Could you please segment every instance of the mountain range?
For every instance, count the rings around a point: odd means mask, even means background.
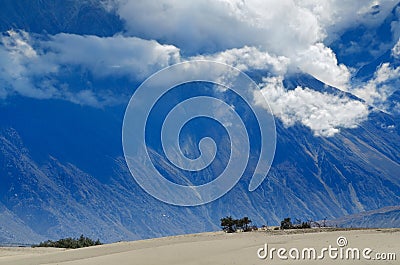
[[[235,187],[220,199],[205,205],[193,207],[178,207],[161,202],[147,194],[131,176],[124,159],[121,140],[123,118],[128,99],[124,98],[114,105],[98,107],[80,105],[60,99],[35,99],[15,94],[0,101],[0,244],[32,244],[47,239],[84,235],[106,242],[114,242],[189,233],[219,230],[219,219],[230,214],[235,217],[249,216],[255,225],[276,225],[285,217],[309,220],[336,219],[338,224],[348,226],[400,226],[398,207],[400,203],[400,117],[396,111],[400,97],[400,89],[396,87],[388,99],[389,107],[386,111],[371,105],[368,120],[364,120],[355,128],[341,128],[340,132],[328,137],[318,136],[306,126],[298,123],[290,126],[276,118],[277,143],[274,161],[266,179],[253,193],[247,190],[257,151],[251,159],[245,175]],[[0,28],[3,33],[11,29],[24,30],[33,34],[51,34],[64,33],[111,36],[121,31],[124,23],[118,15],[99,6],[99,1],[82,1],[68,0],[61,6],[49,0],[35,1],[17,1],[5,0],[0,11]],[[390,54],[397,39],[383,37],[391,24],[400,19],[396,6],[380,26],[372,28],[350,28],[330,44],[339,59],[354,67],[353,83],[362,82],[373,78],[378,67],[385,63],[398,67],[399,61]],[[338,96],[356,97],[326,84],[306,73],[287,74],[282,82],[288,90],[294,90],[299,86]],[[197,145],[208,122],[194,124],[186,131],[185,148],[194,155],[198,155]],[[179,181],[183,178],[180,171],[171,166],[163,153],[155,147],[151,150],[156,165],[172,180]],[[108,77],[101,85],[122,87],[121,95],[131,94],[139,82],[120,77],[115,80]],[[217,164],[211,168],[191,177],[192,182],[205,182],[221,171],[221,165]],[[80,69],[72,69],[70,83],[79,85],[94,79]],[[350,43],[358,43],[363,50],[358,54],[345,52],[343,48]],[[261,74],[255,71],[247,73],[257,82],[262,82]],[[381,51],[371,54],[366,51],[376,49],[377,42],[381,43]],[[220,150],[222,165],[228,150]],[[220,135],[217,128],[208,132],[216,137]],[[253,139],[254,151],[258,148],[257,139]],[[142,167],[138,158],[137,167]]]

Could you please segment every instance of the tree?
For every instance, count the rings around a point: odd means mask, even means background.
[[[301,227],[301,228],[305,229],[303,228],[311,228],[311,223],[309,222],[302,222]]]
[[[246,216],[247,217],[242,217],[244,218],[240,219],[242,224],[242,227],[244,231],[249,231],[249,224],[253,222]]]
[[[311,221],[305,222],[304,222],[301,220],[296,218],[295,224],[292,223],[291,218],[284,218],[284,219],[281,223],[280,229],[300,229],[311,228]]]
[[[244,230],[244,226],[243,219],[238,219],[234,220],[235,222],[235,224],[237,229],[241,229]]]
[[[289,229],[293,228],[293,225],[291,221],[291,218],[284,218],[283,222],[282,220],[281,223],[280,229]]]
[[[221,226],[225,232],[231,233],[237,231],[237,229],[241,229],[245,232],[253,230],[251,229],[249,225],[253,222],[246,216],[240,219],[235,219],[230,216],[226,216],[228,217],[222,218],[220,219],[221,223]]]
[[[73,249],[86,247],[99,245],[103,244],[98,240],[95,241],[89,238],[82,235],[78,238],[71,238],[71,237],[58,240],[59,241],[54,241],[48,240],[44,242],[42,242],[38,245],[34,245],[33,247],[49,247],[62,248]]]
[[[220,219],[221,223],[221,226],[225,232],[230,233],[232,233],[236,231],[237,222],[238,221],[234,219],[230,216],[226,216],[228,217],[222,218]]]

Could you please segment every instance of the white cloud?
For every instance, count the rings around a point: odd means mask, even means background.
[[[339,64],[333,51],[325,46],[321,42],[311,46],[306,51],[300,52],[297,58],[299,67],[304,71],[316,77],[328,85],[333,86],[346,91],[350,77],[350,72],[345,65]]]
[[[237,68],[242,71],[255,70],[266,70],[273,74],[281,75],[286,73],[288,65],[291,61],[289,59],[283,56],[271,56],[269,53],[260,51],[258,48],[245,46],[239,49],[236,48],[227,50],[217,53],[210,55],[203,55],[195,56],[188,59],[193,60],[202,60],[200,59],[216,61],[227,64]]]
[[[115,5],[120,16],[126,21],[127,27],[131,34],[151,39],[162,39],[183,49],[198,51],[203,48],[214,50],[217,49],[221,50],[248,45],[258,44],[273,50],[268,50],[271,52],[284,50],[286,45],[290,48],[296,47],[306,47],[319,41],[331,34],[338,32],[354,24],[363,23],[380,23],[387,15],[398,1],[394,0],[379,1],[373,0],[362,1],[314,0],[221,0],[217,1],[207,0],[179,1],[180,0],[142,1],[111,0]],[[371,12],[377,11],[373,7],[379,4],[379,13],[372,16]],[[295,44],[285,40],[296,40]]]
[[[391,64],[391,63],[387,62],[380,65],[376,70],[374,74],[373,78],[361,84],[355,84],[350,90],[351,93],[364,100],[369,104],[383,111],[387,111],[398,112],[397,103],[393,102],[394,106],[390,111],[391,102],[386,102],[390,96],[397,90],[399,90],[400,84],[400,66],[396,67]],[[395,58],[400,58],[400,39],[394,46],[391,51],[391,56]]]
[[[34,86],[31,81],[32,76],[38,73],[47,74],[56,71],[56,66],[41,60],[40,55],[34,50],[30,44],[30,35],[22,31],[17,32],[13,31],[8,31],[7,34],[2,34],[0,41],[1,44],[0,49],[0,70],[1,68],[0,78],[3,91],[2,95],[5,97],[10,93],[18,93],[25,96],[40,98],[50,98],[55,91],[51,86],[41,89]]]
[[[333,136],[340,131],[340,128],[355,128],[363,121],[367,119],[369,112],[367,106],[358,100],[353,100],[343,96],[332,95],[327,93],[323,93],[307,88],[298,87],[293,90],[286,90],[283,85],[281,77],[272,77],[264,79],[264,83],[260,85],[263,94],[267,99],[273,113],[282,121],[285,126],[292,126],[297,123],[299,123],[311,129],[314,133],[314,135],[328,137]]]
[[[385,105],[388,97],[393,94],[394,91],[397,90],[400,85],[400,67],[394,68],[389,63],[385,63],[380,65],[375,73],[373,78],[364,84],[363,84],[352,89],[351,92],[355,95],[364,100],[369,104],[379,108],[385,111],[386,107]]]
[[[337,38],[337,34],[341,34],[344,29],[351,28],[356,25],[363,24],[369,26],[379,25],[388,15],[391,12],[393,8],[398,2],[397,0],[373,0],[353,1],[331,0],[320,1],[318,0],[299,0],[302,6],[309,9],[318,19],[318,20],[327,33],[327,43]]]
[[[393,0],[380,1],[372,0],[365,1],[309,0],[250,0],[246,1],[236,0],[232,1],[224,0],[217,1],[207,0],[181,1],[177,0],[151,1],[136,1],[112,0],[115,4],[118,13],[126,22],[128,33],[132,35],[171,44],[181,49],[183,54],[214,53],[247,46],[254,47],[276,57],[283,56],[290,59],[291,65],[290,69],[295,71],[299,69],[314,76],[324,82],[347,90],[350,73],[345,65],[338,64],[334,53],[322,43],[329,43],[339,33],[344,29],[360,23],[369,24],[380,24],[397,2]]]
[[[69,88],[68,84],[60,82],[60,78],[68,68],[79,67],[91,72],[95,76],[102,78],[109,76],[127,76],[140,81],[162,68],[180,60],[179,49],[169,45],[162,45],[154,41],[149,41],[136,38],[119,36],[104,38],[93,36],[82,36],[71,34],[59,34],[49,37],[45,40],[40,40],[33,38],[27,33],[23,31],[9,31],[1,37],[0,56],[0,81],[1,85],[0,94],[1,98],[16,94],[39,99],[55,98],[64,99],[78,104],[96,106],[96,107],[111,104],[118,102],[118,91],[114,95],[107,91],[94,92],[88,88],[74,88],[75,93]]]
[[[392,50],[392,56],[396,58],[399,58],[400,60],[400,38],[397,43],[395,45]]]
[[[353,88],[349,85],[350,70],[338,61],[334,53],[327,45],[344,29],[357,24],[379,24],[395,4],[394,0],[381,1],[291,0],[233,0],[153,1],[104,0],[103,4],[110,10],[116,8],[119,14],[126,22],[126,34],[106,38],[61,33],[56,35],[37,38],[22,31],[11,31],[1,37],[0,56],[0,97],[4,98],[15,93],[36,98],[62,98],[78,104],[98,106],[116,103],[116,95],[106,91],[93,91],[89,86],[72,89],[59,78],[65,70],[78,68],[90,72],[95,78],[128,77],[136,81],[141,81],[163,67],[185,60],[196,59],[210,59],[229,64],[243,70],[265,70],[269,75],[283,76],[288,72],[306,72],[329,85],[351,91],[371,104],[381,104],[393,91],[393,82],[397,82],[400,69],[383,64],[378,70],[374,78],[362,86]],[[266,78],[263,91],[268,98],[276,115],[288,126],[298,122],[312,129],[316,135],[332,136],[342,128],[352,128],[369,115],[366,105],[356,100],[299,87],[290,91],[284,89],[281,78]],[[392,49],[393,56],[400,56],[400,43]],[[397,30],[392,23],[393,31]]]
[[[95,36],[83,36],[72,34],[66,34],[63,33],[52,36],[48,41],[41,42],[41,47],[51,49],[44,56],[46,60],[59,64],[76,65],[89,69],[95,76],[104,76],[115,75],[130,76],[137,80],[142,80],[152,74],[156,71],[175,63],[179,62],[180,58],[179,49],[171,45],[162,45],[155,41],[144,40],[134,37],[124,37],[120,35],[103,38]]]

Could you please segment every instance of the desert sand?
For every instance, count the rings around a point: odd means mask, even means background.
[[[310,231],[272,231],[268,232],[262,231],[228,234],[221,232],[205,233],[161,238],[129,242],[122,242],[87,248],[74,250],[39,248],[0,248],[0,264],[17,265],[57,264],[62,265],[87,265],[116,264],[127,265],[138,264],[142,265],[151,264],[191,264],[195,265],[206,264],[290,264],[400,264],[400,229],[370,229],[366,230],[336,231],[322,231],[310,233]],[[323,248],[330,248],[338,248],[336,259],[330,258],[327,251],[323,252],[325,257],[318,260],[310,260],[305,252],[306,259],[301,259],[301,254],[304,248],[314,248],[317,253],[317,258]],[[360,259],[353,259],[349,251],[349,261],[344,253],[341,260],[339,254],[341,248],[345,254],[347,248],[358,248],[361,252],[368,247],[372,251],[366,251],[371,260],[367,260],[361,255]],[[268,254],[271,248],[285,248],[287,252],[280,256],[289,258],[285,261],[277,256],[277,251],[273,252],[273,260],[269,257],[262,259],[257,256],[264,256],[265,243],[268,247]],[[396,260],[373,260],[377,253],[395,253]],[[345,237],[348,244],[340,248],[337,243],[338,237]],[[300,260],[293,260],[297,252],[292,248],[298,248]],[[293,257],[289,257],[289,250]]]

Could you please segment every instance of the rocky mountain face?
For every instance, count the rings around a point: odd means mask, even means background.
[[[25,29],[27,32],[56,34],[60,32],[104,36],[109,36],[123,29],[121,20],[116,15],[111,12],[106,12],[106,8],[105,1],[89,0],[78,1],[74,0],[67,0],[60,4],[50,0],[36,0],[32,1],[26,0],[18,1],[6,0],[2,2],[2,7],[0,19],[0,30],[3,32],[12,29]]]
[[[375,210],[363,212],[356,214],[351,215],[338,218],[327,222],[327,225],[331,226],[346,227],[351,227],[384,228],[388,228],[399,227],[400,213],[400,206],[390,206]]]
[[[123,157],[121,141],[121,129],[125,104],[110,107],[96,108],[81,106],[59,100],[36,100],[15,96],[0,102],[0,244],[32,243],[47,239],[84,235],[107,242],[218,230],[220,218],[229,215],[236,217],[249,216],[255,225],[276,225],[285,217],[319,220],[324,218],[333,219],[347,215],[339,224],[369,226],[400,226],[397,207],[387,211],[369,212],[367,222],[362,215],[350,215],[400,204],[400,120],[398,116],[378,110],[371,112],[369,119],[355,129],[343,129],[333,137],[317,137],[307,127],[297,124],[288,128],[277,118],[277,148],[274,162],[266,179],[255,192],[248,192],[249,175],[245,175],[235,187],[223,197],[206,205],[194,207],[177,207],[160,202],[143,191],[130,175]],[[70,1],[65,2],[66,8],[60,9],[50,1],[5,1],[1,10],[1,29],[20,28],[40,33],[44,30],[50,33],[67,32],[83,34],[110,35],[121,30],[122,21],[115,15],[101,8],[96,1]],[[298,84],[321,92],[329,88],[331,93],[340,94],[344,92],[326,86],[311,76],[297,75],[285,78],[285,86],[294,89]],[[169,178],[179,181],[181,172],[170,166],[165,156],[154,149],[155,162]],[[381,55],[360,66],[360,78],[371,78],[377,66],[389,58]],[[186,148],[196,153],[201,127],[194,126],[190,131],[192,138],[186,141]],[[218,166],[195,176],[198,181],[206,181],[222,168]],[[399,101],[400,89],[391,96],[392,105]],[[249,171],[254,165],[255,157],[249,162]],[[344,35],[343,42],[349,41],[349,36]],[[27,4],[31,7],[29,12],[25,11]],[[392,23],[393,17],[383,23]],[[48,20],[36,19],[45,16]],[[138,158],[138,167],[142,166]],[[334,43],[338,48],[340,43]]]
[[[399,139],[394,137],[391,132],[382,133],[381,124],[394,121],[386,115],[379,113],[375,120],[355,130],[345,130],[337,136],[329,138],[315,137],[308,129],[301,126],[286,128],[277,121],[278,139],[276,156],[272,169],[263,184],[255,192],[248,192],[249,177],[243,178],[236,187],[223,197],[215,202],[199,207],[177,207],[161,203],[144,192],[131,177],[122,156],[115,156],[107,163],[111,168],[108,179],[87,173],[70,162],[61,162],[50,154],[45,158],[30,152],[17,131],[13,128],[3,129],[1,135],[0,159],[2,171],[1,201],[4,205],[5,211],[1,218],[8,217],[1,225],[4,238],[13,231],[7,225],[22,226],[37,237],[25,232],[11,242],[31,242],[41,238],[58,238],[83,234],[108,242],[214,230],[219,229],[219,218],[228,215],[238,216],[249,215],[255,224],[277,224],[284,216],[294,216],[300,218],[318,220],[325,217],[330,219],[367,210],[398,204],[400,191],[399,178],[397,177],[400,167],[396,162]],[[157,163],[173,178],[179,177],[179,172],[167,166],[168,162],[160,155]],[[82,155],[90,156],[90,149]],[[94,157],[101,162],[108,160]],[[67,135],[74,137],[71,130]],[[383,138],[376,138],[380,134]],[[62,150],[62,143],[58,148]]]
[[[36,233],[17,216],[9,210],[3,205],[1,203],[0,208],[0,221],[1,225],[0,230],[0,238],[1,246],[8,246],[23,245],[21,246],[33,244],[46,239]]]
[[[197,232],[217,229],[204,212],[200,214],[196,209],[171,209],[143,192],[133,181],[122,158],[115,158],[115,173],[109,183],[105,184],[71,164],[62,164],[55,157],[50,157],[45,164],[37,164],[23,145],[19,136],[15,130],[7,129],[0,138],[1,144],[1,166],[5,170],[2,176],[2,188],[1,199],[8,207],[2,206],[2,236],[7,239],[5,243],[32,243],[41,238],[54,238],[76,236],[82,233],[94,238],[99,238],[107,242],[111,242],[186,233],[188,225],[191,225],[190,231]],[[16,230],[20,225],[23,229],[14,238],[6,236]],[[10,225],[17,228],[10,229]],[[195,218],[200,215],[204,218]]]

